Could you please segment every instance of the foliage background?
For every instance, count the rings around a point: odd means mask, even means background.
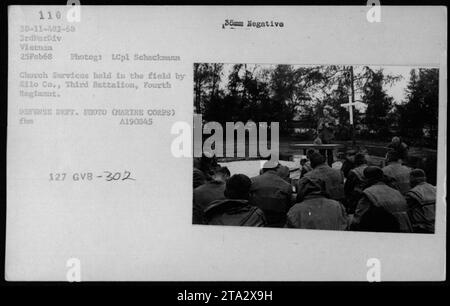
[[[383,68],[363,66],[322,65],[318,66],[278,65],[204,63],[195,63],[194,68],[194,103],[195,111],[202,114],[205,121],[216,121],[221,123],[242,121],[267,122],[279,122],[281,134],[299,138],[312,139],[324,106],[328,105],[332,106],[334,116],[339,122],[336,134],[336,140],[351,140],[351,129],[348,110],[340,105],[349,101],[349,97],[354,93],[354,101],[360,102],[358,107],[354,109],[354,138],[364,140],[389,141],[392,136],[398,135],[410,145],[437,148],[439,70],[435,68],[411,68],[409,78],[404,89],[405,95],[401,101],[397,101],[387,93],[386,88],[394,85],[405,76],[385,73]]]

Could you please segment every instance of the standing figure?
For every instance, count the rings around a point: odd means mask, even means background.
[[[337,124],[337,119],[333,117],[331,113],[332,109],[330,106],[326,105],[323,110],[323,114],[321,118],[319,118],[317,130],[318,134],[318,138],[319,138],[322,144],[330,144],[334,137],[334,132],[336,128]],[[331,166],[333,162],[333,150],[320,150],[321,154],[326,157],[328,165]]]

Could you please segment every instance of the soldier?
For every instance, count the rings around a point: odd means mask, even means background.
[[[348,174],[347,180],[345,181],[344,188],[346,199],[347,213],[352,214],[354,213],[356,206],[362,195],[366,184],[366,180],[363,171],[368,165],[364,154],[359,153],[354,156],[354,162],[355,168],[351,169]]]
[[[193,196],[193,224],[203,224],[203,211],[212,201],[217,200],[225,199],[224,190],[225,192],[225,184],[226,180],[230,177],[230,170],[226,167],[219,167],[214,173],[211,177],[211,180],[200,186],[194,189]]]
[[[209,152],[203,152],[202,158],[194,158],[193,163],[194,163],[193,174],[193,187],[194,189],[202,185],[211,180],[211,176],[216,169],[220,168],[220,166],[217,162],[217,158]]]
[[[347,178],[350,170],[354,168],[354,159],[357,152],[356,150],[350,149],[351,150],[347,150],[345,159],[341,168],[341,172],[342,171],[345,178]]]
[[[338,152],[337,155],[337,160],[330,166],[334,169],[338,170],[342,170],[342,166],[343,166],[346,159],[346,154],[343,152]]]
[[[329,105],[325,105],[323,109],[323,116],[319,120],[317,129],[318,135],[319,141],[320,139],[321,144],[330,144],[334,137],[334,132],[336,128],[337,123],[337,119],[332,116],[332,109]],[[320,150],[320,153],[326,157],[328,165],[331,166],[333,162],[333,150]]]
[[[290,170],[289,167],[282,165],[280,165],[277,170],[277,174],[284,180],[288,183],[291,184],[290,174]]]
[[[266,222],[264,214],[260,209],[249,204],[249,193],[251,185],[251,180],[246,175],[240,174],[232,175],[227,181],[224,193],[226,199],[213,201],[209,205],[204,211],[206,224],[213,225],[255,226],[260,227],[265,225]]]
[[[411,169],[401,164],[399,156],[397,152],[393,150],[387,152],[386,159],[387,165],[382,169],[384,174],[391,179],[393,183],[403,195],[409,191],[410,187],[409,177]]]
[[[310,160],[313,170],[305,174],[304,177],[322,180],[325,184],[325,190],[331,199],[342,202],[345,198],[344,191],[344,179],[342,174],[340,170],[333,169],[325,163],[325,158],[321,154],[317,152],[313,152],[310,156]],[[299,195],[302,192],[301,187],[303,186],[298,186],[297,189]],[[297,202],[301,201],[298,194],[297,198]]]
[[[310,156],[315,152],[317,152],[313,149],[309,149],[306,154],[306,158],[301,159],[300,162],[301,169],[300,172],[300,178],[302,177],[308,172],[312,171],[311,163],[310,160]]]
[[[265,214],[267,221],[267,227],[283,227],[286,221],[286,214],[291,206],[292,189],[291,185],[281,178],[278,173],[280,165],[278,162],[268,161],[263,165],[262,174],[252,178],[252,184],[250,192],[250,202],[255,206],[259,207]]]
[[[383,171],[379,167],[371,166],[364,169],[363,174],[367,181],[367,188],[363,190],[363,195],[357,205],[351,228],[357,230],[363,230],[369,228],[375,231],[385,231],[387,225],[385,222],[389,214],[396,218],[399,231],[404,232],[412,232],[412,227],[407,213],[408,207],[405,199],[399,191],[388,186],[384,181]],[[377,221],[373,219],[373,216],[384,216]],[[370,219],[370,226],[363,221]],[[372,217],[368,218],[364,216],[367,212]]]
[[[201,168],[201,162],[200,158],[194,158],[193,163],[194,163],[193,172],[193,187],[194,189],[202,185],[206,182],[206,177],[203,171],[199,169]]]
[[[292,228],[317,229],[328,230],[347,230],[348,222],[344,207],[338,202],[329,198],[325,190],[325,182],[320,179],[304,177],[299,182],[299,187],[301,191],[298,197],[299,203],[295,204],[289,211],[287,215],[287,221],[285,227]]]
[[[421,169],[413,169],[410,174],[410,182],[412,189],[406,194],[406,198],[409,209],[408,213],[413,227],[413,231],[417,233],[434,233],[435,221],[436,187],[428,183],[427,182],[425,172]]]
[[[392,138],[391,143],[387,147],[397,152],[399,159],[401,163],[406,162],[408,158],[408,147],[404,142],[403,143],[399,137],[396,136]]]

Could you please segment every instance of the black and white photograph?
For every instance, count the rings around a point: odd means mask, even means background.
[[[214,128],[203,134],[204,155],[194,158],[193,179],[193,224],[251,226],[327,230],[420,233],[434,234],[436,196],[439,75],[439,69],[431,67],[339,65],[306,66],[292,65],[198,63],[194,65],[194,107],[196,116],[201,116],[204,131],[209,122],[218,123],[228,133],[232,131],[233,142],[227,142],[230,136]],[[272,139],[258,137],[257,126],[261,123],[271,126],[272,121],[278,123],[279,140],[270,151],[278,150],[278,159],[264,157],[258,152],[252,156],[252,147],[259,148],[262,142],[270,143]],[[213,138],[211,149],[205,148],[209,138]],[[232,154],[225,154],[229,146],[233,147]],[[233,130],[226,128],[227,122],[233,126]]]
[[[6,283],[39,283],[144,282],[179,282],[167,301],[203,304],[218,302],[279,301],[280,293],[262,285],[266,282],[438,282],[446,279],[447,204],[446,199],[447,133],[447,7],[443,6],[394,6],[383,3],[362,2],[357,5],[166,5],[159,3],[136,5],[92,5],[72,1],[56,5],[12,3],[5,7],[5,69],[6,172],[4,278]],[[217,287],[182,287],[183,282],[213,284]],[[232,282],[256,282],[233,289]]]

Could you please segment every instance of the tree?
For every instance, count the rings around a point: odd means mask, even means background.
[[[204,108],[207,103],[211,100],[217,97],[219,93],[219,87],[223,66],[223,64],[216,63],[212,64],[204,63],[195,63],[194,66],[194,105],[197,113],[203,113]]]
[[[196,63],[194,65],[194,91],[195,95],[194,100],[195,111],[198,113],[202,112],[201,106],[203,91],[203,87],[206,82],[208,78],[208,64],[204,64]]]
[[[273,115],[277,118],[280,123],[280,127],[281,131],[287,131],[289,124],[300,108],[306,109],[307,103],[312,99],[306,92],[306,87],[311,78],[308,75],[310,68],[301,67],[296,69],[291,65],[277,65],[271,74],[270,85],[272,96],[271,98],[273,103],[272,107]]]
[[[370,104],[365,122],[376,132],[388,133],[389,111],[392,101],[383,89],[383,84],[389,84],[398,80],[399,76],[384,75],[382,71],[374,71],[368,67],[355,68],[351,66],[330,65],[322,66],[265,65],[249,64],[234,64],[226,67],[228,74],[227,79],[221,80],[225,64],[194,64],[194,102],[197,111],[203,114],[205,120],[224,122],[231,121],[280,122],[280,132],[287,132],[294,117],[315,127],[324,104],[332,106],[335,114],[339,120],[339,126],[338,137],[342,139],[350,138],[349,112],[339,105],[348,102],[350,96],[354,96],[359,99],[363,98],[365,102]],[[354,109],[354,120],[356,124],[361,122],[358,111]]]
[[[414,140],[420,139],[426,135],[433,143],[437,142],[439,95],[439,73],[438,69],[411,69],[410,76],[406,91],[406,98],[403,104],[398,107],[400,122],[400,131],[402,136]]]
[[[213,63],[215,64],[212,64],[211,75],[211,94],[210,98],[211,100],[217,97],[217,96],[219,92],[219,85],[221,78],[222,71],[224,64],[217,63]]]
[[[375,71],[370,70],[370,76],[363,86],[363,98],[362,100],[367,106],[364,123],[368,126],[370,132],[374,132],[377,137],[384,138],[388,137],[390,133],[389,127],[391,126],[391,122],[389,122],[389,114],[393,106],[393,98],[387,95],[383,87],[383,83],[385,80],[382,69]]]

